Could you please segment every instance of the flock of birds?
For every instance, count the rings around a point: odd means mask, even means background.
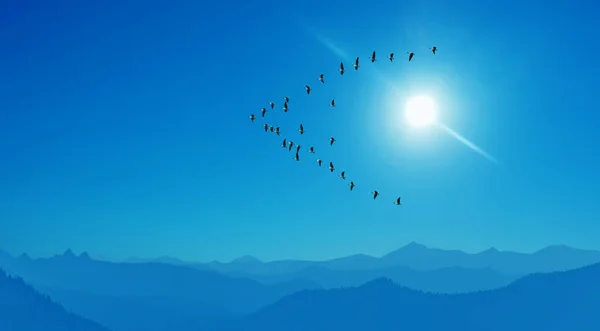
[[[301,144],[296,144],[292,141],[284,138],[281,144],[281,148],[286,148],[291,152],[295,145],[295,152],[294,161],[300,161]],[[280,136],[281,132],[279,127],[264,123],[263,128],[265,132],[270,132],[274,133],[278,136]],[[284,96],[284,101],[282,109],[286,114],[289,110],[290,97]],[[345,74],[346,70],[343,62],[341,62],[338,70],[341,76]],[[357,57],[352,65],[356,71],[360,68],[359,61],[359,57]],[[370,62],[373,63],[377,61],[375,50],[372,54],[369,58]],[[298,131],[302,136],[305,132],[304,125],[300,123]],[[328,170],[332,173],[336,170],[335,169],[333,162],[329,162]],[[266,107],[262,107],[261,110],[261,117],[264,118],[268,111]],[[371,194],[374,200],[381,194],[375,189]],[[333,146],[337,140],[333,137],[329,137],[329,146]],[[310,95],[312,89],[309,85],[305,85],[305,90],[307,95]],[[337,176],[343,180],[346,180],[346,175],[344,170]],[[413,58],[415,53],[411,52],[407,52],[409,63]],[[318,79],[323,85],[325,82],[324,74],[320,74]],[[387,58],[391,63],[395,59],[393,51]],[[350,181],[349,186],[350,191],[353,191],[355,185],[354,181]],[[308,153],[315,154],[315,150],[313,146],[308,147]],[[257,119],[255,114],[251,114],[249,117],[252,123]],[[398,197],[394,202],[395,205],[401,205],[401,197]],[[429,49],[435,56],[437,49],[436,45]],[[275,103],[270,101],[269,106],[271,110],[275,110]],[[322,166],[323,161],[317,157],[316,162],[318,166]],[[332,99],[330,103],[330,107],[335,107],[335,99]]]

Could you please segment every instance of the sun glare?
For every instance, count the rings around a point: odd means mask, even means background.
[[[421,127],[428,126],[436,122],[437,116],[435,103],[433,99],[427,96],[422,95],[410,98],[407,102],[405,111],[408,122],[413,126],[417,127]]]

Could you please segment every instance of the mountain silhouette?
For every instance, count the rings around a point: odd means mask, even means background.
[[[475,254],[471,254],[456,250],[446,250],[431,248],[413,242],[393,252],[387,254],[380,259],[385,263],[394,265],[401,264],[417,270],[430,270],[448,267],[458,266],[466,268],[484,268],[488,267],[505,274],[522,275],[539,272],[548,272],[572,269],[595,263],[600,262],[600,251],[576,249],[563,245],[550,246],[533,253],[520,253],[508,251],[501,251],[491,248]]]
[[[433,270],[419,271],[403,266],[396,266],[384,268],[355,270],[335,270],[319,266],[310,266],[295,273],[280,275],[256,275],[239,272],[229,274],[236,277],[253,279],[266,284],[275,284],[298,279],[308,280],[325,288],[333,288],[358,286],[377,278],[385,277],[410,288],[429,292],[450,293],[467,292],[498,288],[507,285],[519,277],[501,274],[489,268],[483,269],[468,269],[460,267],[450,267]]]
[[[375,330],[381,331],[396,330],[417,330],[506,331],[546,330],[555,331],[600,331],[600,320],[597,315],[600,300],[600,263],[574,270],[526,276],[505,287],[499,289],[465,294],[435,294],[412,290],[395,284],[391,280],[382,278],[371,281],[359,287],[328,290],[306,290],[286,297],[278,302],[228,325],[221,325],[217,329],[231,331],[254,330],[268,331],[283,330],[306,330],[321,331],[337,329],[350,331]]]
[[[255,275],[278,275],[295,273],[312,266],[323,267],[334,270],[352,270],[381,269],[396,266],[404,266],[416,270],[433,270],[454,267],[459,267],[467,269],[484,269],[489,268],[505,275],[521,276],[532,273],[568,270],[595,263],[600,262],[600,251],[576,249],[563,245],[550,246],[533,253],[522,253],[507,251],[502,251],[492,248],[473,254],[457,250],[446,250],[434,248],[430,248],[416,242],[412,242],[379,258],[361,254],[324,261],[308,261],[288,260],[268,262],[261,262],[257,260],[251,263],[224,263],[214,262],[207,264],[193,264],[198,267],[209,267],[224,274],[230,274],[241,273]]]
[[[0,269],[0,330],[21,331],[36,331],[40,330],[57,331],[61,330],[78,331],[108,331],[108,329],[94,322],[68,312],[61,306],[50,299],[50,298],[39,293],[21,279],[8,276],[4,271]]]
[[[355,291],[383,287],[386,293],[369,294],[370,302],[392,302],[402,299],[411,315],[425,318],[427,314],[414,309],[421,305],[441,316],[448,316],[451,322],[455,317],[463,329],[468,329],[471,319],[467,319],[462,311],[470,312],[485,309],[480,313],[487,316],[494,310],[487,303],[492,302],[519,318],[525,318],[506,307],[508,301],[518,299],[519,294],[492,296],[492,291],[463,295],[435,295],[441,293],[469,292],[497,288],[501,294],[531,278],[525,277],[507,287],[503,287],[525,274],[533,272],[563,270],[593,263],[600,260],[600,252],[576,249],[561,245],[550,246],[531,254],[501,251],[491,248],[476,254],[469,254],[461,251],[435,249],[413,242],[380,258],[361,254],[324,261],[305,261],[291,260],[264,262],[252,256],[244,256],[227,263],[215,262],[203,264],[187,262],[165,255],[150,262],[140,259],[131,264],[95,260],[86,253],[77,255],[71,250],[49,258],[32,258],[25,254],[15,258],[0,250],[0,266],[10,274],[19,276],[41,293],[48,295],[69,311],[118,331],[207,330],[231,326],[227,322],[246,315],[251,319],[260,319],[266,310],[286,302],[296,305],[293,294],[315,296],[315,300],[327,299],[334,292],[304,291],[308,289],[348,288],[348,304],[354,300]],[[526,293],[540,284],[537,278],[549,276],[534,274],[532,285],[521,289]],[[474,330],[498,330],[486,324],[474,324]],[[435,311],[446,305],[451,314]],[[403,293],[398,297],[387,297],[388,293]],[[528,307],[516,305],[519,309]]]
[[[252,280],[228,277],[213,271],[205,271],[185,266],[157,263],[116,263],[93,260],[86,254],[76,255],[68,249],[64,254],[48,258],[33,259],[29,258],[13,258],[0,260],[1,265],[12,274],[18,275],[39,290],[50,295],[67,308],[83,316],[90,318],[116,330],[130,330],[137,325],[139,330],[163,330],[176,321],[188,321],[187,325],[182,325],[178,330],[196,330],[223,318],[249,313],[276,301],[282,297],[302,289],[320,287],[307,281],[298,280],[272,285],[265,285]],[[140,327],[138,318],[143,318],[146,328]]]

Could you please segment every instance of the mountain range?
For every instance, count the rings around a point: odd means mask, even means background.
[[[175,329],[182,331],[214,330],[223,327],[233,327],[229,323],[245,316],[263,316],[265,307],[274,307],[294,301],[295,295],[308,295],[303,293],[339,293],[311,290],[349,288],[350,293],[374,282],[380,285],[382,279],[389,279],[388,284],[401,284],[403,289],[431,297],[435,293],[460,293],[502,288],[527,274],[571,269],[600,262],[600,252],[576,249],[565,246],[551,246],[531,254],[498,251],[493,248],[474,255],[454,250],[433,249],[416,243],[412,243],[381,257],[374,257],[360,254],[326,261],[297,261],[293,260],[262,262],[249,255],[227,263],[193,263],[166,256],[151,260],[131,259],[126,262],[93,260],[87,253],[76,255],[70,250],[50,258],[32,258],[24,254],[16,258],[0,250],[0,265],[8,274],[17,276],[73,313],[106,326],[116,331],[158,331]],[[371,303],[379,305],[376,295]],[[330,294],[313,294],[326,297]]]
[[[359,287],[327,290],[306,290],[289,296],[255,313],[228,324],[219,326],[219,331],[240,331],[257,330],[266,331],[285,330],[290,331],[311,330],[315,331],[338,330],[354,331],[373,330],[383,331],[404,330],[432,331],[437,330],[486,331],[528,331],[533,330],[556,331],[600,331],[600,320],[597,315],[600,302],[600,263],[570,271],[530,275],[500,289],[462,294],[436,294],[417,291],[395,284],[391,280],[382,278],[371,281]]]
[[[253,280],[228,277],[212,271],[205,271],[183,266],[157,263],[115,263],[93,260],[85,253],[78,256],[68,249],[64,254],[48,258],[32,259],[26,256],[15,258],[1,258],[0,264],[8,273],[19,276],[40,291],[58,301],[68,309],[117,330],[163,330],[179,325],[174,322],[180,323],[178,330],[196,330],[206,327],[219,320],[250,313],[287,295],[308,288],[318,288],[318,285],[302,280],[295,280],[274,285],[265,285]]]
[[[189,266],[203,270],[213,270],[225,275],[255,280],[265,284],[275,284],[296,279],[304,279],[316,283],[325,288],[333,288],[347,286],[357,286],[378,277],[386,277],[412,288],[421,290],[447,293],[464,292],[495,288],[506,285],[519,277],[532,273],[567,270],[595,263],[600,261],[600,251],[577,249],[562,245],[549,246],[533,253],[523,253],[499,250],[492,248],[473,254],[457,250],[446,250],[428,247],[418,243],[412,242],[381,257],[359,254],[323,261],[286,260],[269,262],[263,262],[251,256],[245,256],[226,263],[219,262],[201,263],[187,262],[167,256],[156,259],[129,259],[138,262],[160,261],[164,263]]]

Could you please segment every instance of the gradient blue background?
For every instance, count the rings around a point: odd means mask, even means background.
[[[437,247],[477,251],[493,246],[503,249],[530,251],[552,243],[600,249],[597,198],[600,194],[599,112],[595,103],[600,73],[597,18],[598,4],[592,1],[463,1],[361,2],[311,0],[294,2],[110,1],[80,3],[72,1],[3,1],[0,18],[0,247],[16,254],[51,255],[68,248],[113,258],[171,255],[190,260],[226,260],[249,253],[265,260],[285,258],[323,259],[357,252],[380,255],[413,240]],[[402,121],[403,99],[422,92],[436,97],[442,121],[498,159],[496,165],[439,129],[415,130]],[[279,146],[282,140],[247,119],[273,100],[278,111],[267,114],[266,123],[279,125],[285,135],[300,140],[295,130],[300,122],[307,128],[302,145],[314,144],[324,161],[331,161],[357,183],[356,192],[349,193],[347,184],[314,163],[314,158],[304,151],[300,164]],[[340,77],[336,70],[343,57],[363,59],[361,70]],[[280,113],[283,95],[291,97],[289,114]],[[372,50],[378,50],[381,60],[374,64],[366,61]],[[383,57],[394,50],[398,60],[391,64]],[[382,197],[374,202],[368,192],[378,189]],[[331,149],[326,145],[331,134],[339,140]],[[417,53],[410,64],[405,60],[407,50]],[[400,194],[404,205],[399,208],[391,203]],[[326,106],[334,96],[339,106],[333,110]],[[305,83],[315,88],[309,97],[303,90]],[[440,49],[435,57],[427,49],[435,44]],[[321,87],[317,77],[324,72],[327,83]]]

